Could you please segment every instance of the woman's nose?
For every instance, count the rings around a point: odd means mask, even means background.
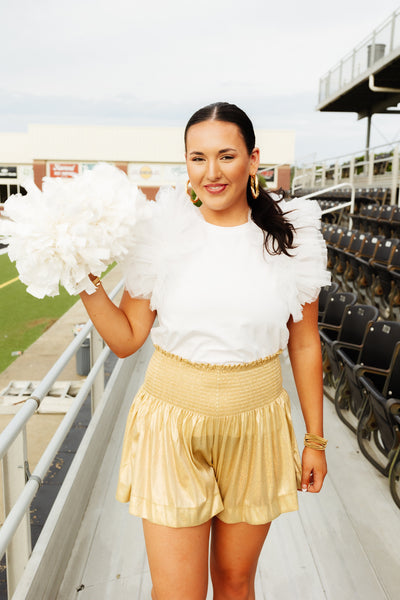
[[[218,161],[214,161],[210,160],[208,163],[207,167],[207,174],[208,178],[214,180],[219,178],[220,176],[220,170]]]

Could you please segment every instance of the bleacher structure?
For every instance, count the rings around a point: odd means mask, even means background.
[[[339,418],[356,435],[361,452],[381,473],[389,478],[389,486],[394,501],[400,509],[400,272],[400,206],[385,203],[391,196],[364,190],[356,196],[354,213],[340,211],[327,213],[323,216],[322,231],[327,245],[328,265],[332,275],[332,284],[323,289],[319,301],[319,327],[323,355],[325,395],[334,403]],[[318,201],[323,212],[347,198],[322,198]]]

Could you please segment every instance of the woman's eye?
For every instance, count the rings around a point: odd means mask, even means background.
[[[193,157],[192,160],[194,162],[199,162],[205,160],[201,157]]]
[[[231,160],[235,157],[231,155],[224,155],[223,157],[222,155],[222,160]]]

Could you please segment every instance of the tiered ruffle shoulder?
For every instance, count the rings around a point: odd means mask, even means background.
[[[184,258],[188,253],[193,252],[201,245],[203,237],[202,230],[199,226],[199,217],[198,208],[191,203],[184,188],[161,188],[156,197],[156,201],[147,201],[150,207],[151,217],[136,226],[135,233],[135,239],[132,252],[121,265],[123,270],[126,288],[132,297],[150,299],[150,306],[152,310],[157,310],[167,275],[167,271],[171,266]]]
[[[317,202],[300,198],[296,198],[290,201],[281,201],[280,205],[285,214],[285,218],[292,223],[295,230],[294,241],[295,248],[290,251],[291,257],[280,255],[281,260],[285,262],[286,278],[291,280],[285,288],[290,312],[295,322],[300,321],[302,317],[303,304],[315,301],[318,297],[321,287],[329,284],[331,280],[330,275],[326,268],[327,260],[327,252],[325,242],[320,230],[321,211]],[[289,284],[294,281],[294,285]]]
[[[184,189],[165,188],[160,191],[155,202],[147,202],[151,207],[152,217],[136,225],[134,250],[122,266],[124,271],[126,288],[132,297],[151,299],[150,306],[154,311],[159,307],[169,270],[185,259],[188,254],[198,251],[205,241],[204,220],[198,208],[191,203]],[[278,286],[295,322],[302,319],[302,306],[317,299],[321,287],[330,283],[330,276],[326,269],[326,246],[320,231],[320,220],[321,212],[317,202],[298,198],[286,202],[273,195],[279,203],[284,213],[295,229],[294,243],[295,248],[290,251],[291,257],[281,254],[273,257],[263,250],[263,237],[260,229],[251,221],[249,244],[258,246],[260,253],[264,252],[266,267],[266,277],[276,277]]]

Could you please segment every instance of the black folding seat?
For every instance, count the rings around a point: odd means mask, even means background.
[[[345,270],[342,277],[342,285],[344,290],[351,291],[356,291],[353,286],[353,283],[358,275],[358,264],[354,257],[359,255],[362,256],[362,252],[365,241],[373,236],[369,233],[367,233],[356,230],[349,246],[343,256],[339,256],[341,261],[345,260],[346,264]]]
[[[384,236],[372,236],[366,240],[359,254],[349,261],[354,260],[357,266],[358,274],[354,283],[355,289],[357,289],[358,296],[360,303],[365,303],[365,301],[368,297],[368,291],[372,281],[372,272],[369,263],[370,259],[374,258],[380,242],[384,241]]]
[[[362,453],[383,475],[388,476],[394,461],[398,458],[400,441],[400,343],[397,343],[394,349],[390,367],[382,389],[377,388],[367,376],[361,376],[359,380],[362,387],[365,399],[357,429],[357,438]]]
[[[341,284],[343,280],[344,273],[346,268],[346,254],[356,233],[355,230],[350,230],[345,231],[339,240],[335,248],[332,248],[332,253],[335,261],[333,266],[332,273],[333,278]]]
[[[391,462],[389,470],[389,484],[392,497],[398,507],[400,508],[400,447],[398,447]],[[391,400],[391,405],[388,409],[393,417],[395,424],[397,437],[400,437],[400,397]]]
[[[369,202],[369,203],[363,206],[361,206],[359,212],[357,213],[352,214],[351,216],[353,220],[353,226],[357,228],[358,229],[360,229],[361,223],[372,211],[375,205]]]
[[[382,317],[387,319],[388,315],[387,311],[389,304],[390,278],[386,278],[386,269],[390,264],[396,249],[400,245],[400,240],[395,238],[381,240],[373,258],[370,259],[369,266],[371,277],[371,284],[369,288],[369,294],[371,301],[380,308]]]
[[[320,329],[320,338],[323,343],[324,353],[324,380],[325,394],[333,401],[336,388],[342,373],[340,363],[336,355],[337,348],[345,348],[347,353],[356,361],[361,348],[366,331],[370,324],[378,319],[379,313],[378,309],[370,305],[366,305],[354,304],[345,310],[338,335],[334,341],[329,334],[329,330]]]
[[[390,235],[393,237],[400,237],[400,206],[395,206],[395,207],[391,216],[390,227]]]
[[[393,213],[396,207],[392,205],[384,205],[378,218],[377,223],[378,229],[377,233],[378,233],[387,237],[391,237],[390,229],[390,225]]]
[[[329,242],[330,238],[336,230],[338,226],[335,224],[326,223],[322,228],[322,234],[326,242]]]
[[[335,406],[340,419],[355,433],[363,403],[363,399],[359,379],[363,375],[369,378],[377,389],[383,389],[384,383],[390,367],[395,345],[400,342],[400,322],[388,321],[376,321],[368,327],[360,350],[357,357],[345,347],[339,347],[335,350],[342,372],[335,394]]]
[[[325,346],[327,342],[331,343],[337,339],[340,329],[344,313],[349,306],[353,305],[356,301],[356,295],[350,292],[341,292],[339,291],[329,297],[325,311],[321,320],[318,324],[322,348],[323,360],[323,367],[324,373],[328,373],[330,369],[329,364],[329,360],[325,351]]]
[[[327,265],[329,269],[333,269],[335,261],[335,248],[337,247],[340,240],[346,230],[341,227],[337,227],[335,231],[332,234],[329,240],[326,245],[327,247],[327,251],[328,255],[327,260]]]
[[[370,213],[363,218],[361,225],[365,230],[370,232],[375,235],[379,233],[378,221],[382,212],[383,207],[379,203],[373,207]]]
[[[339,287],[336,282],[333,282],[329,285],[325,286],[321,288],[319,296],[318,320],[321,321],[325,312],[328,302],[329,297],[336,293]]]
[[[328,336],[332,339],[336,339],[341,323],[346,308],[356,303],[356,297],[355,293],[338,291],[329,295],[326,305],[326,308],[321,319],[318,323],[320,330],[328,330],[332,333]]]

